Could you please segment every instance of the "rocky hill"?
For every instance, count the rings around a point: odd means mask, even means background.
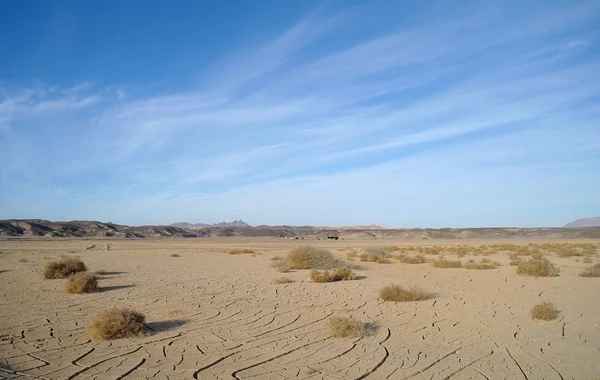
[[[566,239],[585,238],[600,239],[600,227],[576,228],[468,228],[456,229],[452,228],[434,229],[402,229],[366,228],[334,228],[307,226],[218,226],[195,226],[195,228],[185,228],[178,226],[130,226],[94,221],[53,222],[45,220],[0,220],[0,237],[9,238],[53,237],[97,238],[187,238],[231,237],[235,236],[248,237],[267,237],[297,239],[389,239],[423,240],[438,239],[506,239],[527,238],[531,239],[542,238]]]
[[[595,227],[600,227],[600,217],[593,217],[589,218],[584,218],[578,219],[570,223],[566,224],[563,228],[574,228]]]

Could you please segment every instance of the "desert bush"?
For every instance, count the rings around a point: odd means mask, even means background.
[[[300,247],[293,250],[287,255],[286,262],[287,266],[292,269],[315,269],[326,270],[338,268],[347,267],[347,264],[342,260],[333,255],[330,251],[323,249],[306,246]]]
[[[232,249],[227,253],[232,254],[252,254],[257,253],[253,250],[249,249]]]
[[[326,323],[329,335],[333,337],[340,337],[344,338],[349,337],[362,337],[365,333],[366,324],[351,318],[339,317],[330,317]]]
[[[73,257],[62,257],[59,261],[55,261],[47,263],[44,269],[44,279],[59,279],[68,278],[72,274],[79,272],[83,272],[87,270],[87,268],[83,262],[77,258]]]
[[[522,275],[534,276],[539,277],[551,277],[558,276],[560,271],[555,265],[545,258],[541,259],[536,259],[532,258],[532,259],[525,261],[521,261],[517,266],[516,273]]]
[[[182,256],[176,253],[174,253],[169,256],[174,257],[180,257]]]
[[[385,249],[381,248],[367,248],[364,253],[360,256],[360,261],[372,262],[385,263],[389,263],[390,261],[386,259],[391,258],[391,254]]]
[[[535,319],[539,319],[548,321],[553,320],[558,316],[559,311],[555,307],[553,303],[549,302],[544,302],[533,306],[530,312],[531,316]]]
[[[484,259],[481,259],[480,263],[476,263],[472,260],[471,260],[463,266],[465,269],[474,270],[485,270],[496,269],[496,268],[501,265],[497,262],[493,262],[486,258],[482,258]]]
[[[275,284],[281,284],[290,283],[294,281],[288,278],[289,277],[282,276],[274,279],[273,279],[272,283]]]
[[[273,256],[275,257],[271,257],[270,260],[275,261],[279,261],[283,259],[279,256]]]
[[[93,293],[98,291],[98,280],[96,276],[82,272],[78,272],[73,274],[69,276],[66,286],[66,291],[72,294]]]
[[[311,271],[310,276],[312,281],[317,283],[321,283],[341,281],[356,280],[356,274],[351,270],[347,268],[337,268],[329,271],[319,271],[315,270]]]
[[[461,268],[462,266],[461,261],[442,260],[438,260],[433,262],[432,266],[438,268]]]
[[[579,275],[583,277],[600,277],[600,263],[599,263],[587,268],[582,271]]]
[[[101,340],[108,340],[131,337],[142,337],[145,333],[145,315],[128,309],[113,309],[98,315],[92,322],[88,328],[88,334],[92,339]]]
[[[425,263],[428,261],[427,260],[424,256],[420,255],[412,255],[400,254],[402,255],[398,255],[394,256],[394,260],[395,259],[402,263],[411,264],[418,264]]]
[[[414,301],[425,300],[430,298],[434,295],[420,288],[415,286],[407,288],[404,288],[398,285],[388,285],[380,290],[379,296],[382,300],[386,301],[401,302]]]
[[[347,256],[348,258],[352,258],[356,257],[357,253],[357,252],[353,250],[349,252],[348,251]]]
[[[588,256],[586,256],[585,258],[584,256],[583,263],[585,263],[589,264],[593,262],[592,258]]]
[[[22,258],[17,261],[21,262],[29,262],[29,260],[25,258]]]

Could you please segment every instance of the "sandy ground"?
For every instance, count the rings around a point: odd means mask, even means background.
[[[74,240],[0,241],[0,378],[87,379],[207,379],[212,378],[233,379],[452,379],[600,379],[600,278],[579,278],[578,273],[588,265],[571,258],[550,257],[562,269],[559,278],[534,278],[517,275],[506,254],[489,256],[504,265],[495,270],[438,269],[427,265],[361,263],[360,280],[325,284],[310,283],[308,271],[296,271],[286,274],[294,283],[275,285],[270,282],[281,274],[271,267],[273,255],[283,256],[292,248],[305,243],[323,246],[344,257],[343,248],[408,244],[400,241],[291,241],[265,238],[247,239],[232,238],[138,241],[95,241],[97,249],[85,251],[89,241]],[[85,328],[96,314],[112,307],[128,307],[144,313],[151,332],[147,337],[106,342],[90,341]],[[79,255],[91,271],[102,270],[109,272],[100,281],[101,291],[95,294],[75,295],[64,292],[65,280],[43,280],[42,271],[45,262],[64,254]],[[330,316],[348,316],[380,326],[373,335],[358,339],[328,338],[325,322]],[[437,294],[432,300],[405,303],[382,302],[378,297],[379,288],[390,283],[418,285]],[[549,323],[531,319],[530,307],[542,301],[553,301],[561,312],[559,318]],[[230,248],[251,248],[260,254],[229,255]],[[108,242],[111,251],[99,249]]]

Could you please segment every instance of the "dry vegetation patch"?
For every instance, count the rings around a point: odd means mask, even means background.
[[[366,262],[389,263],[391,262],[388,259],[393,256],[385,249],[381,248],[367,248],[364,253],[360,255],[360,260]]]
[[[425,263],[428,261],[427,260],[424,256],[420,255],[415,255],[399,254],[401,255],[397,255],[393,256],[394,258],[395,259],[402,263],[411,264],[420,264]]]
[[[66,286],[66,291],[72,294],[93,293],[98,291],[98,280],[96,276],[82,272],[78,272],[69,276]]]
[[[544,302],[533,306],[530,312],[531,316],[535,319],[538,319],[548,321],[556,319],[558,315],[559,311],[556,309],[554,304],[550,302]]]
[[[516,273],[522,275],[541,277],[553,277],[558,276],[560,270],[551,262],[545,258],[539,259],[532,258],[532,259],[525,261],[521,261],[517,266]]]
[[[232,249],[227,252],[230,254],[255,254],[256,252],[254,250],[250,249]]]
[[[361,337],[365,335],[366,324],[351,318],[341,317],[330,317],[326,323],[329,335],[333,337],[340,337],[344,338],[349,337]]]
[[[582,277],[600,277],[600,263],[599,263],[587,268],[582,271],[579,275]]]
[[[494,262],[488,259],[485,258],[480,261],[480,263],[477,263],[472,260],[464,265],[463,267],[466,269],[473,270],[485,270],[496,269],[499,265],[500,267],[500,263],[494,261]]]
[[[108,340],[132,337],[142,337],[145,333],[145,315],[128,309],[113,309],[98,315],[92,322],[88,328],[88,334],[92,339],[101,340]]]
[[[173,257],[181,257],[181,255],[176,253],[174,253],[169,256]]]
[[[318,283],[322,283],[342,281],[355,280],[357,275],[351,270],[347,268],[337,268],[330,271],[319,271],[315,270],[311,271],[310,276],[312,281]]]
[[[348,265],[342,260],[333,255],[330,251],[323,249],[307,246],[299,247],[291,251],[287,256],[285,263],[290,269],[315,269],[326,270],[347,267]]]
[[[380,290],[379,296],[382,300],[386,301],[401,302],[414,301],[425,300],[433,297],[433,294],[422,289],[416,286],[405,288],[401,286],[397,285],[388,285]]]
[[[462,265],[461,261],[443,260],[437,260],[432,263],[432,266],[438,268],[460,268],[463,266]]]
[[[44,279],[59,279],[68,278],[72,274],[79,272],[83,272],[87,270],[87,268],[83,262],[79,259],[75,257],[62,257],[59,261],[55,261],[47,263],[44,269]]]

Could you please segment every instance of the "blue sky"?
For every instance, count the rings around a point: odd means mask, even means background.
[[[128,224],[166,224],[181,221],[209,223],[242,218],[251,224],[332,225],[378,224],[388,227],[560,226],[578,217],[600,216],[600,2],[546,1],[461,2],[405,1],[207,1],[185,2],[151,1],[26,1],[0,2],[0,218],[41,218],[53,220],[90,219]]]

